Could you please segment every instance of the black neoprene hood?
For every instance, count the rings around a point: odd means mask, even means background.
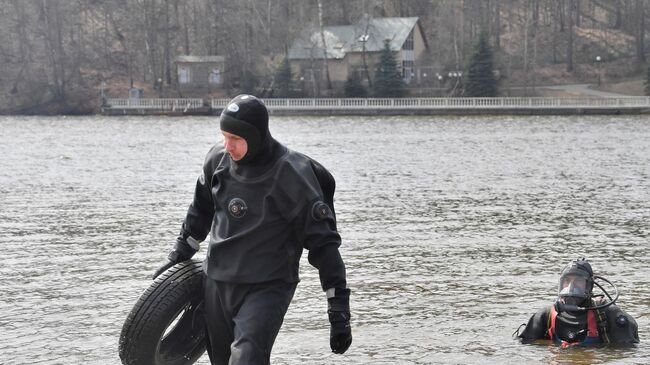
[[[256,97],[251,95],[243,94],[232,99],[224,109],[221,114],[220,119],[220,130],[236,135],[245,139],[248,146],[248,151],[242,160],[237,163],[244,163],[252,161],[265,148],[269,138],[268,119],[268,112],[266,107],[262,101]]]
[[[593,271],[589,262],[583,259],[579,259],[568,264],[563,270],[561,274],[563,276],[571,274],[583,276],[589,278],[593,278]]]

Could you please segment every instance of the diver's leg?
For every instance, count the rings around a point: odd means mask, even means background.
[[[235,323],[234,334],[234,340],[231,347],[230,365],[259,364],[269,364],[272,347],[283,322],[284,317],[295,292],[297,283],[288,283],[280,281],[251,286],[237,313],[233,319]]]
[[[227,365],[230,357],[230,346],[233,340],[233,322],[229,311],[226,304],[222,298],[226,295],[224,288],[219,287],[224,283],[219,283],[207,277],[204,280],[204,308],[206,320],[207,336],[207,350],[211,364],[220,365]]]

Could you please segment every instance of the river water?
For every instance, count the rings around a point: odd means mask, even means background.
[[[283,143],[322,162],[338,180],[335,202],[352,299],[354,344],[344,356],[329,353],[325,297],[320,290],[317,273],[303,257],[300,283],[272,353],[273,364],[587,364],[596,363],[641,364],[650,362],[650,123],[646,116],[494,117],[273,117],[271,123],[272,134]],[[212,143],[220,142],[216,118],[93,117],[0,117],[0,364],[119,364],[118,339],[124,319],[171,248],[189,202],[204,156]],[[534,311],[553,302],[561,267],[580,256],[588,257],[597,273],[613,281],[621,290],[620,306],[637,319],[642,343],[633,349],[562,349],[537,345],[521,345],[510,336]],[[209,364],[206,355],[198,363]]]

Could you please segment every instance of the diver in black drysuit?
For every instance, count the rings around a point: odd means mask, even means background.
[[[590,264],[584,258],[568,264],[562,272],[560,277],[558,298],[554,305],[541,309],[531,317],[522,332],[516,331],[517,337],[524,343],[531,343],[537,340],[552,340],[557,344],[563,347],[616,345],[623,346],[633,345],[639,342],[638,327],[634,318],[614,304],[616,298],[610,301],[593,299],[594,275]]]
[[[197,182],[193,201],[189,208],[173,251],[168,255],[169,263],[160,268],[156,275],[171,265],[191,258],[198,249],[201,242],[210,234],[207,256],[203,265],[206,276],[204,284],[204,308],[207,324],[209,357],[213,364],[268,364],[272,347],[299,280],[299,262],[303,248],[309,249],[308,262],[318,269],[322,289],[326,292],[330,325],[330,345],[333,352],[344,353],[351,344],[349,297],[350,291],[347,287],[345,266],[338,250],[341,240],[337,231],[333,202],[335,183],[333,177],[322,165],[302,154],[290,150],[272,138],[268,128],[268,114],[263,102],[251,95],[240,95],[231,101],[221,114],[220,125],[222,131],[244,138],[248,146],[247,154],[236,162],[222,146],[215,146],[208,152],[203,168],[203,173]]]

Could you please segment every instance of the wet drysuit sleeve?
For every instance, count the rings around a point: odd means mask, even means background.
[[[639,342],[638,330],[638,326],[635,319],[616,305],[611,305],[605,309],[605,314],[607,322],[607,327],[606,334],[611,344],[622,345],[631,345]]]
[[[550,311],[549,308],[542,308],[531,317],[528,322],[523,332],[519,334],[519,338],[522,343],[530,343],[536,340],[545,339],[549,339],[547,334],[548,330],[549,316]]]
[[[294,220],[294,225],[299,241],[309,250],[308,259],[311,265],[318,269],[321,286],[324,291],[333,288],[347,289],[345,266],[338,249],[341,243],[341,238],[337,231],[333,199],[335,187],[335,181],[332,175],[321,165],[311,160],[311,166],[318,181],[323,195],[318,198],[307,203]]]
[[[214,205],[211,193],[212,174],[215,168],[215,161],[218,161],[218,152],[214,146],[206,157],[203,167],[202,173],[197,180],[194,192],[193,200],[189,207],[183,223],[175,246],[175,250],[179,251],[187,257],[190,248],[195,252],[199,249],[198,244],[204,240],[209,233],[214,215]]]

